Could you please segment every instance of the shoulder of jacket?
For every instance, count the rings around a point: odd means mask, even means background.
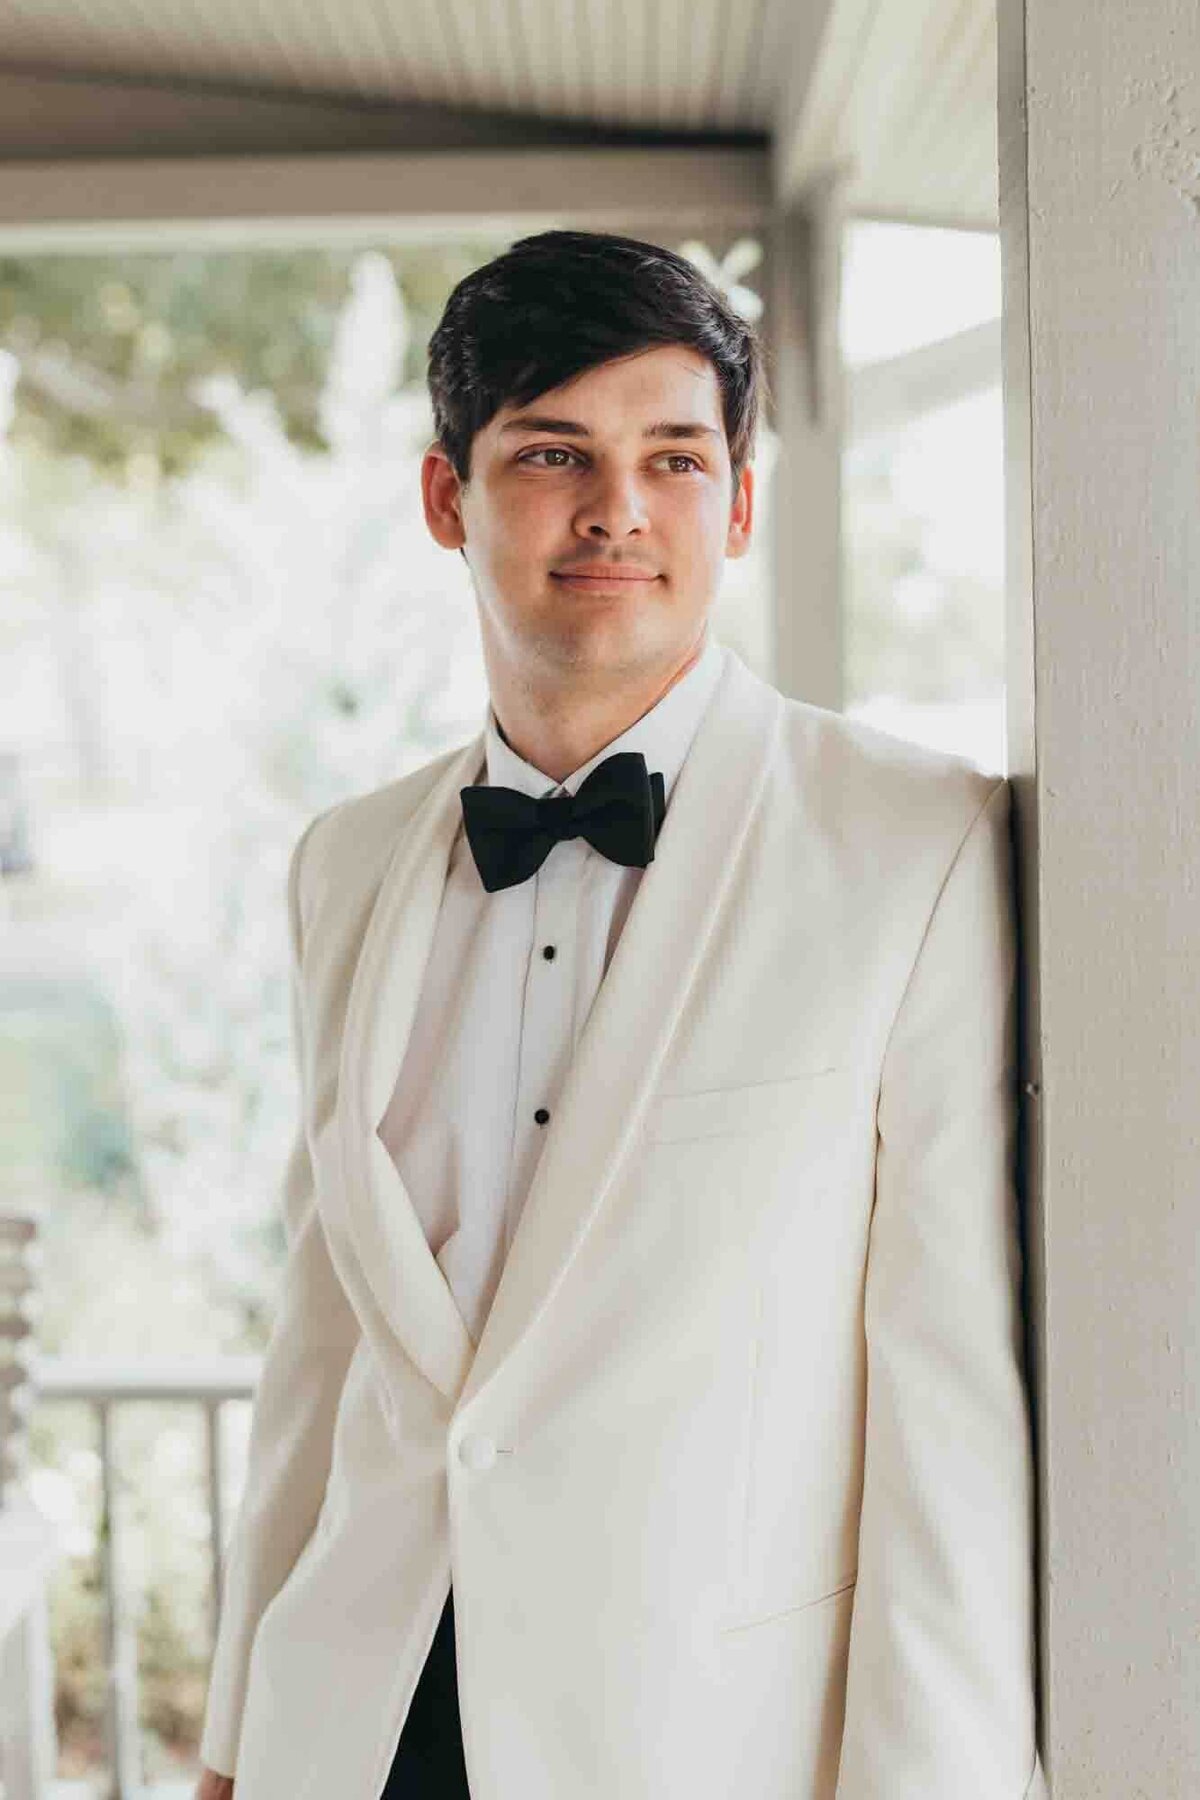
[[[377,788],[340,800],[310,819],[293,848],[292,859],[302,914],[307,915],[316,896],[331,879],[372,887],[381,877],[394,850],[397,838],[450,763],[464,751],[461,743],[402,776]]]
[[[1010,786],[1005,775],[984,770],[964,754],[919,743],[837,711],[785,696],[784,736],[792,762],[806,773],[808,790],[826,797],[831,808],[840,811],[847,824],[855,816],[902,819],[907,832],[920,834],[925,826],[937,837],[947,832],[961,836],[997,792]]]

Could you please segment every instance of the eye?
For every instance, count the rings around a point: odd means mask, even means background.
[[[530,461],[533,457],[547,455],[555,455],[571,457],[574,453],[568,451],[561,447],[553,446],[547,446],[523,454],[517,458],[518,463],[524,463]],[[558,468],[563,465],[550,465]]]
[[[521,454],[516,460],[519,464],[531,462],[533,458],[541,456],[562,456],[572,460],[579,460],[574,453],[560,446],[545,446]],[[698,460],[687,453],[677,452],[667,452],[658,460],[681,461],[689,465],[689,471],[701,469]],[[543,463],[542,467],[562,468],[564,464],[547,465]]]

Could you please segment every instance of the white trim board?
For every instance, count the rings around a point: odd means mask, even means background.
[[[771,205],[769,154],[765,149],[533,148],[195,158],[77,160],[0,165],[0,249],[10,252],[155,247],[182,241],[231,246],[351,238],[503,235],[510,225],[528,231],[569,221],[581,228],[622,229],[630,217],[669,224],[673,232],[731,225],[748,231],[765,224]]]

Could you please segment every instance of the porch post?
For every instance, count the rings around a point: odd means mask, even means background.
[[[812,181],[776,208],[768,227],[765,258],[768,376],[774,400],[767,413],[779,438],[772,497],[773,682],[785,694],[839,710],[844,703],[842,600],[841,470],[843,423],[843,379],[838,333],[842,259],[844,177],[834,172]]]
[[[1024,1037],[1030,1310],[1040,1458],[1043,1745],[1054,1800],[1107,1800],[1200,1793],[1200,1405],[1200,1298],[1198,1294],[1200,965],[1200,329],[1200,17],[1193,0],[1104,9],[1063,0],[999,0],[1000,216],[1005,278],[1004,371],[1008,525],[1009,764],[1016,794],[1025,950]]]

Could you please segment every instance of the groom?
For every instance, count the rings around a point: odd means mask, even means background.
[[[523,240],[457,285],[429,347],[436,433],[421,472],[428,530],[470,567],[490,695],[483,729],[468,745],[313,820],[294,851],[289,889],[304,1115],[283,1195],[290,1247],[278,1319],[264,1365],[209,1690],[200,1800],[581,1800],[1031,1800],[1046,1793],[1034,1739],[1031,1455],[1020,1352],[1020,1253],[1009,1161],[1015,1089],[1007,783],[779,693],[713,638],[708,621],[725,562],[749,547],[763,357],[753,331],[689,262],[660,247],[606,234],[552,230]]]

